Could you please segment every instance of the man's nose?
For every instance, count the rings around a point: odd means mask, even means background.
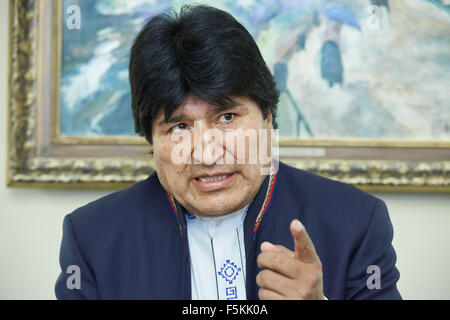
[[[193,154],[194,164],[201,164],[205,166],[211,166],[217,164],[223,164],[224,148],[224,139],[222,131],[207,124],[199,121],[200,122],[195,122],[194,129],[194,143]]]

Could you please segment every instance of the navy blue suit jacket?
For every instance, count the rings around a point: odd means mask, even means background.
[[[174,215],[166,193],[154,173],[147,179],[125,190],[111,194],[78,209],[65,217],[63,225],[63,236],[60,253],[61,273],[56,282],[55,291],[57,299],[191,299],[189,252],[184,214]],[[261,222],[259,229],[254,233],[254,223],[263,202],[268,185],[268,176],[250,206],[244,224],[244,234],[246,258],[246,291],[248,299],[258,299],[258,288],[255,279],[259,271],[256,261],[262,242],[268,241],[294,250],[294,243],[289,230],[290,221],[297,218],[303,223],[315,247],[322,264],[324,293],[329,299],[401,299],[396,284],[399,278],[399,272],[395,266],[396,255],[392,245],[393,230],[385,204],[380,200],[352,186],[324,178],[280,163],[272,201]],[[377,265],[380,271],[380,289],[369,289],[366,282],[372,274],[368,266]],[[73,270],[68,267],[75,265],[80,269],[80,289],[67,287],[67,282],[73,281]],[[176,203],[179,213],[185,210]]]

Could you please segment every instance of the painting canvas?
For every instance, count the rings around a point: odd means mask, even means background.
[[[128,79],[128,54],[134,37],[148,18],[160,12],[166,12],[172,8],[176,11],[185,3],[204,3],[228,11],[248,29],[258,44],[269,67],[274,75],[281,93],[279,107],[280,136],[312,139],[347,138],[430,140],[448,141],[450,137],[450,34],[450,2],[442,0],[223,0],[206,1],[131,0],[64,0],[62,10],[62,66],[60,80],[60,133],[64,136],[91,136],[134,135]],[[79,28],[68,28],[66,24],[70,14],[69,7],[74,5],[80,8],[81,17]]]

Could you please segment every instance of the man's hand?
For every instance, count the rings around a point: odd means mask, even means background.
[[[322,274],[322,266],[320,260],[315,251],[315,248],[304,227],[298,220],[293,220],[290,226],[290,230],[295,242],[295,253],[280,245],[274,245],[268,242],[261,243],[261,252],[257,259],[258,266],[263,269],[256,277],[256,282],[260,288],[258,297],[262,300],[282,300],[289,299],[312,300],[324,300]]]

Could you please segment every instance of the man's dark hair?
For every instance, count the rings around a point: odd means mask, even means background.
[[[266,120],[269,110],[273,116],[273,127],[277,129],[276,114],[279,95],[273,76],[270,72],[254,40],[247,30],[227,12],[204,5],[193,6],[184,5],[179,13],[162,13],[150,19],[139,33],[133,44],[130,55],[129,76],[132,100],[132,108],[136,132],[147,139],[152,145],[152,122],[158,110],[164,108],[166,122],[175,109],[183,103],[190,93],[209,103],[213,104],[219,109],[234,106],[233,96],[247,96],[259,106]]]

